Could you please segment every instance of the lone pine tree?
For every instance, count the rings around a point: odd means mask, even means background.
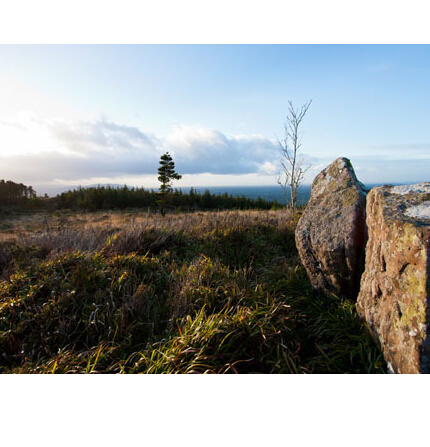
[[[178,180],[182,178],[182,176],[175,172],[175,165],[171,156],[168,151],[161,156],[159,163],[158,174],[159,174],[158,179],[161,184],[159,189],[158,200],[159,206],[160,204],[162,214],[164,214],[164,205],[166,204],[166,200],[167,196],[173,192],[172,185],[173,180]]]

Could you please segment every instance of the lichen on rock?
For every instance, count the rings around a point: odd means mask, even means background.
[[[345,158],[338,158],[321,172],[317,176],[312,184],[310,200],[298,223],[296,231],[296,244],[303,264],[314,287],[328,294],[332,293],[354,299],[357,297],[360,279],[364,266],[364,253],[366,240],[365,215],[366,192],[363,186],[357,179],[350,161]]]
[[[375,339],[380,343],[385,358],[395,373],[409,373],[430,372],[430,352],[427,331],[429,320],[428,298],[429,294],[429,255],[430,221],[424,213],[415,213],[410,210],[422,210],[427,207],[430,183],[397,187],[389,186],[373,188],[367,197],[367,224],[369,238],[366,249],[365,271],[362,277],[360,291],[357,302],[357,311],[366,321]]]

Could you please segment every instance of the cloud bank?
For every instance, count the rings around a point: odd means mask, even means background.
[[[171,133],[165,136],[158,136],[143,131],[136,127],[123,125],[104,119],[88,121],[41,120],[33,115],[19,121],[0,119],[0,177],[33,185],[39,193],[59,191],[52,186],[73,186],[100,183],[112,183],[141,185],[149,188],[158,187],[157,172],[160,156],[168,150],[173,156],[177,170],[183,177],[177,186],[240,185],[275,184],[275,175],[279,167],[280,154],[276,142],[260,135],[237,135],[229,136],[218,130],[199,126],[176,126]],[[337,157],[345,156],[351,159],[359,179],[366,183],[395,183],[430,180],[428,176],[430,164],[430,143],[416,144],[396,144],[368,147],[362,151],[358,148],[342,151],[333,150],[324,154],[315,149],[312,156],[306,155],[306,161],[312,165],[304,181],[311,182],[314,176]]]
[[[168,150],[173,155],[178,171],[183,174],[230,174],[271,173],[273,160],[278,157],[277,149],[273,141],[258,135],[241,135],[229,137],[217,130],[195,126],[178,126],[166,137],[159,137],[142,131],[136,127],[122,125],[107,120],[68,122],[59,120],[41,123],[50,136],[49,149],[35,153],[6,154],[0,157],[0,176],[30,182],[50,182],[58,180],[69,181],[90,178],[157,174],[159,156]],[[1,146],[6,146],[8,142],[0,141]]]

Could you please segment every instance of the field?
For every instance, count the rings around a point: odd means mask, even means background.
[[[271,211],[228,211],[152,216],[142,211],[91,213],[39,213],[4,216],[0,219],[0,371],[4,373],[386,373],[386,366],[380,352],[355,312],[354,303],[338,297],[325,297],[313,291],[298,258],[294,241],[294,229],[298,218],[283,210]]]

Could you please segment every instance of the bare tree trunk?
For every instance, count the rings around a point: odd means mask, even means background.
[[[299,127],[312,101],[312,100],[303,105],[300,110],[295,110],[291,101],[289,103],[288,115],[284,127],[284,138],[282,142],[278,139],[281,152],[281,162],[282,172],[278,173],[277,178],[277,183],[281,186],[288,205],[287,184],[290,190],[290,208],[294,213],[297,208],[298,189],[303,179],[306,172],[311,166],[303,166],[303,160],[299,155],[299,150],[301,146],[301,141],[299,131]]]

